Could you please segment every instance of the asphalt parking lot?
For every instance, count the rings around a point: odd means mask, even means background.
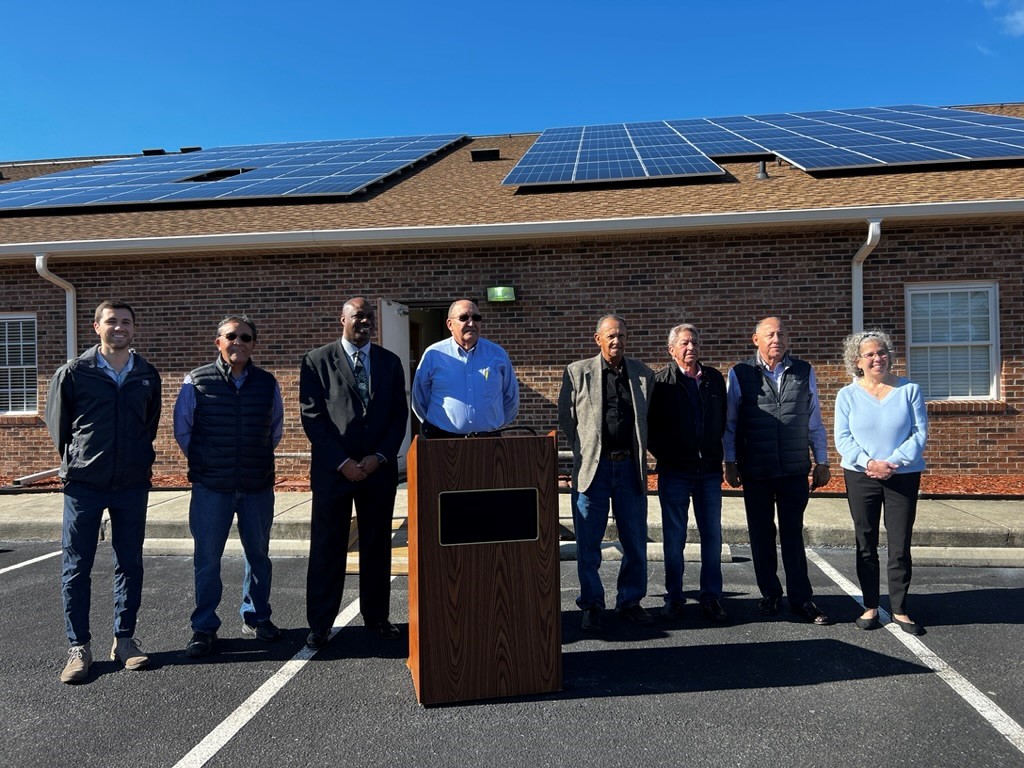
[[[0,709],[2,764],[22,766],[299,766],[330,765],[490,766],[503,765],[580,766],[860,766],[881,762],[909,766],[1024,766],[1024,569],[915,568],[911,613],[930,630],[918,641],[897,630],[859,631],[851,624],[860,607],[847,591],[855,580],[851,551],[815,547],[809,555],[817,602],[837,623],[825,628],[800,623],[786,614],[767,620],[755,612],[753,573],[745,548],[733,547],[734,560],[723,567],[732,624],[712,627],[693,604],[681,624],[634,628],[611,620],[604,637],[583,636],[575,607],[575,562],[562,562],[563,690],[553,694],[425,708],[417,704],[408,668],[406,640],[384,642],[362,629],[355,601],[357,580],[350,576],[337,634],[326,649],[314,655],[303,648],[305,558],[276,559],[273,592],[274,620],[288,631],[281,643],[269,644],[241,637],[236,609],[242,568],[240,557],[226,558],[221,653],[196,662],[183,657],[192,598],[190,558],[178,556],[149,557],[138,633],[153,662],[147,671],[126,673],[104,658],[110,642],[109,544],[103,543],[94,576],[92,621],[96,662],[86,684],[70,687],[57,681],[66,651],[59,595],[58,544],[51,542],[0,542],[0,655],[4,668]],[[407,629],[407,578],[393,581],[392,619]],[[659,563],[651,564],[649,608],[658,607],[662,574]],[[611,592],[617,563],[601,569]],[[697,579],[691,563],[686,586]]]

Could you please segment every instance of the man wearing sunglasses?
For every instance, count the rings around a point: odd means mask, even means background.
[[[188,476],[192,484],[189,523],[194,542],[195,609],[191,617],[193,635],[184,652],[193,659],[213,652],[221,622],[216,612],[222,596],[221,561],[231,526],[236,516],[245,559],[241,609],[242,633],[266,641],[277,641],[283,633],[271,620],[270,594],[272,570],[268,549],[274,513],[274,450],[283,435],[283,405],[279,386],[273,374],[252,364],[251,356],[257,337],[255,322],[244,314],[230,315],[219,322],[215,342],[219,354],[212,363],[199,367],[186,376],[174,408],[175,439],[188,459]]]
[[[501,346],[480,337],[481,314],[476,304],[468,299],[459,299],[450,306],[446,323],[452,338],[431,345],[424,353],[416,372],[412,395],[413,410],[421,422],[421,435],[425,438],[449,438],[493,433],[510,424],[517,417],[519,406],[519,384],[509,357]]]

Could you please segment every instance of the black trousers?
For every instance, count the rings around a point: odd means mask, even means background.
[[[878,608],[880,585],[880,570],[878,550],[880,523],[883,512],[888,544],[888,585],[891,613],[906,615],[905,602],[912,574],[911,541],[916,512],[921,473],[896,474],[885,480],[871,479],[864,473],[844,469],[848,503],[855,528],[857,554],[856,567],[866,609]]]
[[[325,631],[332,627],[342,602],[353,502],[355,506],[358,530],[360,611],[367,624],[388,620],[390,605],[392,520],[397,487],[391,478],[380,477],[357,485],[345,484],[346,489],[313,491],[306,603],[308,624],[312,630]]]
[[[791,606],[797,606],[812,598],[812,589],[809,581],[803,535],[803,519],[809,496],[808,478],[804,475],[790,476],[757,480],[743,479],[743,494],[752,556],[758,588],[764,597],[781,597],[783,592],[777,569],[776,534],[779,541],[786,578],[786,592]],[[777,513],[778,529],[775,523]]]

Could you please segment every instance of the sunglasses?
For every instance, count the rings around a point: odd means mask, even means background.
[[[240,334],[234,332],[231,332],[224,334],[224,338],[231,341],[238,339],[245,343],[249,343],[253,341],[253,336],[249,334],[244,333]]]
[[[482,318],[480,314],[462,314],[454,318],[459,321],[464,323],[471,319],[475,322],[481,322]]]

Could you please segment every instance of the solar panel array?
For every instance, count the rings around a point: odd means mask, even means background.
[[[0,209],[34,209],[58,207],[168,202],[271,198],[353,194],[463,139],[463,134],[433,135],[220,147],[188,153],[145,156],[32,178],[24,181],[0,184]]]
[[[574,184],[652,178],[722,175],[726,172],[710,158],[771,154],[809,172],[972,161],[1024,159],[1024,119],[985,113],[917,105],[651,122],[550,129],[544,132],[505,178],[503,185],[525,186],[553,184]]]

